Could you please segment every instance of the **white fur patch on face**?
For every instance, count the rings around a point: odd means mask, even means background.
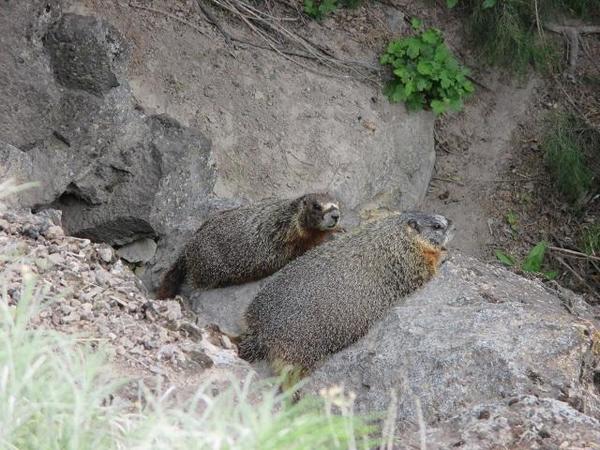
[[[436,220],[442,224],[446,228],[448,225],[447,219],[444,216],[440,215],[434,215],[435,220]]]
[[[324,211],[327,211],[331,209],[339,209],[338,205],[334,203],[331,202],[324,204],[322,207]]]

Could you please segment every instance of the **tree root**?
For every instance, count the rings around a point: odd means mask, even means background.
[[[542,26],[549,31],[554,33],[563,34],[568,40],[569,46],[568,51],[569,67],[568,72],[569,76],[574,77],[579,53],[579,36],[585,34],[600,33],[600,26],[564,26],[551,23],[547,23]]]

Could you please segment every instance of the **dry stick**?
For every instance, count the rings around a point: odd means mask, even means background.
[[[288,39],[304,47],[309,53],[309,55],[297,55],[304,57],[309,57],[316,60],[334,70],[336,70],[328,63],[332,63],[341,68],[353,71],[362,78],[374,81],[373,79],[366,76],[358,71],[354,66],[359,65],[371,71],[375,70],[374,66],[370,64],[358,61],[348,61],[339,59],[332,56],[328,56],[329,52],[327,50],[320,48],[316,45],[281,26],[276,25],[272,22],[273,17],[239,0],[233,0],[235,5],[228,1],[224,4],[217,0],[210,0],[215,4],[229,11],[238,16],[255,32],[257,32],[257,28],[249,23],[249,19],[253,19],[262,24],[262,26],[282,35]],[[286,52],[274,47],[270,44],[271,49],[281,54]],[[239,8],[244,10],[248,16],[245,15]],[[312,72],[323,74],[312,69]],[[264,39],[264,35],[258,34]],[[290,60],[296,63],[296,61]],[[346,77],[340,77],[345,79]]]
[[[203,13],[209,21],[209,22],[213,24],[223,36],[225,38],[226,42],[229,46],[232,46],[232,40],[230,34],[225,31],[209,9],[202,4],[202,0],[197,0],[197,4],[199,8]]]
[[[298,65],[308,71],[315,72],[314,70],[307,66],[300,63],[287,55],[283,53],[275,46],[270,38],[266,36],[260,31],[243,15],[239,14],[239,16],[246,24],[252,31],[264,39],[267,43],[271,49],[277,53],[285,59],[293,63]]]
[[[597,257],[592,255],[588,255],[584,253],[560,247],[552,246],[548,246],[548,249],[572,255],[576,257],[593,260],[600,261],[600,257]]]
[[[265,14],[248,5],[247,5],[240,1],[235,2],[247,12],[251,14],[254,19],[261,23],[268,28],[281,34],[285,37],[300,44],[310,53],[315,57],[319,59],[318,53],[295,35],[286,29],[282,27],[275,26],[271,21],[265,18],[260,17],[266,15]],[[326,63],[322,61],[325,65],[333,69],[333,67],[331,67]],[[234,8],[230,2],[227,2],[230,7]],[[213,2],[218,3],[216,0],[213,0]]]
[[[543,26],[549,31],[565,35],[569,40],[569,75],[574,76],[579,50],[579,35],[583,34],[600,33],[600,26],[582,26],[578,27],[574,26],[564,26],[551,23],[547,23]]]
[[[593,297],[599,300],[600,300],[600,297],[592,287],[586,282],[582,276],[578,273],[567,263],[560,257],[556,255],[552,256],[561,264],[571,272],[590,292]]]

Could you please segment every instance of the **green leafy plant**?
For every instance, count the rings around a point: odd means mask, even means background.
[[[463,99],[474,91],[474,86],[467,78],[469,70],[461,66],[446,45],[440,31],[434,28],[422,30],[422,23],[417,19],[413,19],[412,24],[414,30],[419,33],[415,36],[407,37],[392,41],[380,59],[380,64],[391,66],[394,77],[387,85],[384,92],[391,102],[405,101],[408,109],[414,111],[424,109],[431,109],[437,116],[449,110],[460,111],[463,106]]]
[[[498,260],[505,265],[510,267],[515,266],[516,262],[515,258],[501,250],[495,250],[495,255]]]
[[[549,280],[554,279],[558,275],[557,271],[543,271],[543,265],[545,253],[548,247],[548,243],[542,240],[531,249],[521,264],[512,256],[501,250],[496,250],[495,253],[496,258],[503,264],[510,267],[518,266],[522,271],[536,273],[544,275]]]
[[[311,17],[315,19],[320,20],[330,13],[334,11],[338,8],[337,0],[304,0],[304,12]]]

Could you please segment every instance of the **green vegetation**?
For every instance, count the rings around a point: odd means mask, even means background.
[[[441,32],[433,27],[423,31],[420,20],[413,19],[412,24],[414,30],[419,32],[416,36],[402,38],[390,43],[386,51],[380,58],[380,64],[392,66],[394,79],[387,84],[384,92],[391,102],[404,101],[409,110],[431,109],[437,116],[449,110],[460,111],[463,106],[463,99],[475,91],[472,83],[467,79],[468,70],[459,63],[445,44]]]
[[[594,224],[584,229],[583,234],[581,246],[583,249],[583,251],[589,255],[600,255],[600,224]]]
[[[600,179],[600,168],[597,161],[600,156],[600,148],[598,144],[600,140],[600,132],[590,128],[581,120],[572,114],[559,112],[551,114],[547,120],[546,131],[542,141],[542,146],[544,151],[546,163],[557,188],[564,196],[568,202],[575,206],[579,206],[594,185],[594,180]]]
[[[473,41],[481,50],[480,55],[487,63],[507,67],[521,73],[525,72],[531,63],[538,71],[551,72],[559,68],[560,52],[544,32],[542,24],[547,20],[558,14],[564,14],[584,18],[600,14],[600,3],[596,0],[481,0],[447,0],[447,6],[451,8],[455,7],[467,17],[467,27]],[[538,16],[541,23],[538,24]]]
[[[230,388],[218,394],[213,394],[209,379],[185,405],[174,406],[167,393],[159,398],[140,385],[144,406],[109,401],[121,384],[107,379],[104,358],[98,353],[93,353],[74,339],[49,330],[31,328],[27,325],[44,293],[35,288],[35,281],[31,274],[24,273],[23,293],[16,307],[8,307],[6,290],[0,300],[0,449],[88,449],[133,448],[184,449],[191,448],[262,449],[369,448],[376,444],[367,436],[374,430],[353,414],[353,398],[340,391],[329,391],[319,398],[306,398],[292,405],[288,394],[278,394],[271,380],[268,384],[246,381],[242,387],[233,381]]]
[[[304,12],[311,17],[315,19],[320,20],[332,12],[334,12],[338,7],[355,8],[360,4],[362,0],[304,0]]]
[[[555,271],[543,271],[543,265],[545,253],[549,244],[543,240],[532,248],[521,264],[518,264],[517,260],[512,256],[500,250],[495,251],[496,258],[502,263],[507,266],[518,266],[525,272],[530,272],[544,275],[548,279],[554,279],[559,274]]]

